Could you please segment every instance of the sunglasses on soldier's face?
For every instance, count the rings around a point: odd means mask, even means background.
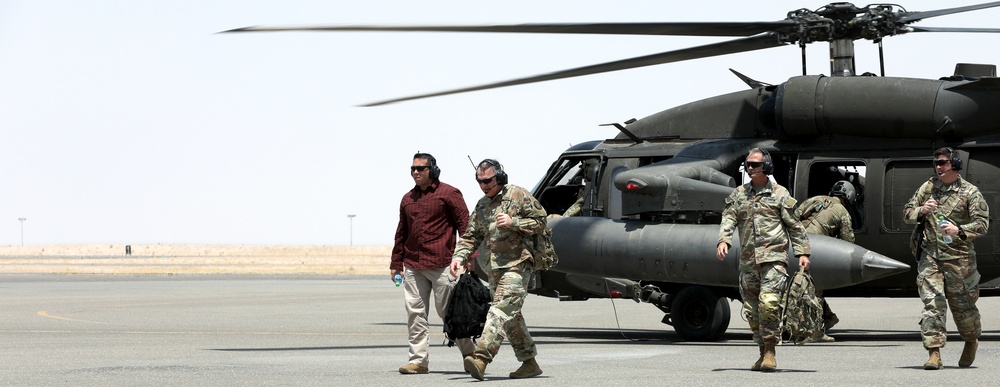
[[[938,166],[942,166],[947,164],[951,160],[943,159],[937,159],[939,160],[934,160],[934,165]]]
[[[484,185],[488,184],[496,177],[494,176],[484,179],[475,179],[477,180],[479,184]]]
[[[747,166],[751,168],[759,168],[763,166],[765,164],[762,162],[748,162],[750,161],[746,162]]]
[[[411,166],[410,170],[412,171],[410,172],[418,171],[422,172],[430,168],[430,166]]]

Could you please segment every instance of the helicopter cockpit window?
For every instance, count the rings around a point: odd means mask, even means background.
[[[836,161],[832,162],[815,162],[810,166],[808,178],[808,185],[806,198],[822,195],[831,196],[843,196],[847,198],[845,206],[852,217],[852,228],[857,231],[864,227],[865,180],[866,166],[862,161]],[[838,183],[846,180],[847,183]]]
[[[590,201],[586,199],[593,193],[593,186],[591,182],[595,180],[599,159],[595,158],[580,158],[578,159],[568,159],[560,160],[558,166],[548,180],[553,183],[543,189],[539,201],[550,215],[554,214],[562,216],[588,215],[591,213],[585,209],[590,206]]]

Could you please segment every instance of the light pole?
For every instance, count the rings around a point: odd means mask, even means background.
[[[353,218],[357,216],[354,214],[348,214],[347,217],[349,218],[350,222],[350,246],[353,246]]]
[[[17,219],[20,221],[21,227],[21,246],[23,246],[24,239],[23,238],[23,225],[26,218],[24,218],[22,217]]]

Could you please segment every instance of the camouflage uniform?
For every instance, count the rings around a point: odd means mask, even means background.
[[[466,263],[477,246],[484,243],[482,258],[489,270],[489,278],[493,301],[483,333],[476,346],[475,356],[487,363],[492,361],[505,337],[509,340],[518,361],[524,362],[535,357],[537,353],[535,345],[527,329],[521,309],[527,295],[525,281],[531,277],[533,235],[544,231],[546,226],[546,212],[537,200],[525,189],[514,185],[506,185],[495,197],[484,196],[477,204],[471,216],[467,229],[458,243],[452,260]],[[497,227],[495,216],[500,213],[506,213],[511,216],[513,224],[509,227]]]
[[[781,316],[780,304],[781,294],[788,277],[786,266],[789,239],[795,256],[810,255],[810,249],[803,227],[792,213],[796,202],[785,188],[773,182],[769,182],[756,193],[749,182],[735,189],[726,200],[726,206],[722,214],[719,241],[731,246],[734,233],[738,230],[740,242],[740,293],[754,340],[759,345],[778,342]]]
[[[840,198],[831,196],[817,195],[806,200],[799,204],[794,213],[795,218],[800,220],[807,233],[836,237],[842,240],[853,243],[856,241],[852,226],[852,218],[842,203]],[[826,323],[825,331],[839,320],[826,301],[822,297],[823,291],[816,288],[815,295],[823,305],[823,318]]]
[[[904,221],[909,224],[925,222],[917,269],[917,285],[924,309],[920,323],[924,347],[928,349],[945,347],[947,307],[951,308],[960,336],[966,341],[977,340],[981,333],[980,314],[975,304],[978,299],[980,274],[977,269],[976,258],[972,240],[987,233],[989,212],[988,205],[978,188],[959,176],[958,180],[950,184],[944,184],[936,177],[932,177],[919,188],[904,208]],[[954,236],[951,244],[945,244],[938,226],[938,215],[957,226],[964,235]],[[920,215],[920,207],[931,197],[939,203],[937,211],[924,215]]]
[[[842,204],[840,198],[820,195],[809,198],[802,202],[796,209],[794,213],[795,218],[800,220],[807,233],[836,237],[852,243],[855,241],[850,214]]]
[[[585,188],[581,187],[577,195],[577,200],[561,215],[564,217],[570,217],[578,215],[581,211],[585,198]]]

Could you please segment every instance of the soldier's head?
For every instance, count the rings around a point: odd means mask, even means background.
[[[856,192],[853,184],[846,180],[842,180],[835,183],[831,189],[830,196],[835,197],[841,198],[846,201],[845,205],[853,205],[856,199]]]
[[[934,166],[935,172],[939,179],[946,183],[950,183],[958,179],[958,171],[962,169],[962,161],[957,151],[949,147],[938,148],[934,153]]]
[[[770,154],[765,150],[761,148],[754,148],[749,151],[749,153],[743,164],[744,169],[755,185],[762,185],[768,180],[768,176],[773,172],[773,163]]]
[[[479,184],[480,188],[487,196],[492,197],[496,195],[507,183],[508,179],[507,175],[503,168],[502,164],[493,159],[485,159],[479,163],[476,172],[476,179]]]

